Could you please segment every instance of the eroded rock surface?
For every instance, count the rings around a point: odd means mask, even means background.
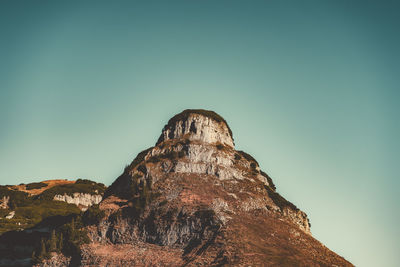
[[[186,110],[170,119],[168,123],[164,128],[157,144],[167,140],[183,138],[185,136],[192,141],[200,141],[203,143],[220,143],[234,148],[234,144],[231,130],[224,119],[213,111],[197,110]]]
[[[351,264],[325,247],[311,236],[309,221],[307,215],[277,193],[272,180],[266,173],[262,172],[256,160],[244,152],[235,150],[232,134],[226,122],[218,115],[212,112],[199,110],[187,110],[173,117],[164,128],[156,146],[141,152],[108,189],[99,207],[106,215],[99,224],[88,228],[92,243],[84,248],[83,264],[122,264],[128,266],[149,265],[152,257],[156,266],[171,265],[234,266],[257,265],[280,266],[317,266],[326,265],[351,266]],[[121,249],[127,253],[112,253],[112,258],[105,251],[113,251]]]

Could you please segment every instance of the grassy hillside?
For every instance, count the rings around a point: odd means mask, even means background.
[[[80,179],[75,182],[71,181],[67,183],[51,183],[47,181],[25,185],[13,186],[0,186],[0,200],[4,197],[9,197],[8,205],[8,209],[0,209],[0,235],[8,231],[26,229],[32,227],[47,218],[55,216],[65,216],[73,214],[79,214],[81,211],[77,206],[63,202],[53,200],[55,194],[62,194],[73,195],[73,193],[103,194],[106,188],[103,184],[94,182],[89,180],[82,180]],[[39,190],[44,190],[37,194],[30,194],[30,190]],[[13,211],[16,214],[10,219],[4,218]]]

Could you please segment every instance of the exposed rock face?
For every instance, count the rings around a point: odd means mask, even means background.
[[[55,253],[52,253],[50,258],[46,260],[39,264],[33,265],[33,267],[50,267],[73,266],[75,265],[71,264],[71,258],[69,257],[65,257],[64,255]]]
[[[8,208],[8,204],[10,197],[8,196],[2,196],[4,197],[0,199],[0,209],[6,209]]]
[[[84,211],[88,209],[88,207],[92,206],[92,205],[100,203],[102,199],[102,195],[94,195],[86,193],[73,193],[73,195],[71,196],[67,194],[59,195],[55,195],[53,200],[66,202],[70,204],[74,204]]]
[[[99,207],[107,214],[97,225],[88,228],[92,243],[83,248],[82,257],[82,265],[122,265],[126,266],[145,265],[162,266],[166,265],[181,266],[186,265],[219,266],[223,265],[236,266],[335,266],[351,266],[351,264],[325,247],[311,236],[307,215],[277,193],[271,178],[261,170],[256,160],[244,152],[235,150],[232,134],[226,122],[218,115],[213,112],[201,110],[187,110],[172,118],[164,128],[156,146],[141,152],[108,189]]]
[[[220,143],[234,148],[234,144],[232,134],[227,124],[224,119],[214,112],[202,110],[187,110],[173,117],[164,128],[160,137],[157,143],[158,144],[164,141],[174,139],[187,138],[191,141],[200,141],[203,143],[207,143],[211,144]]]

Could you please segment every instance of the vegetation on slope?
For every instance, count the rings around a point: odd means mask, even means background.
[[[270,187],[265,185],[264,187],[266,190],[268,194],[268,195],[273,201],[282,211],[286,208],[289,208],[295,211],[299,211],[299,209],[292,203],[288,201],[284,198],[278,193],[273,191]]]
[[[126,188],[125,185],[130,183],[131,178],[130,171],[136,167],[141,163],[144,162],[145,157],[150,150],[154,148],[152,147],[147,149],[140,152],[130,164],[126,166],[123,172],[108,188],[104,194],[105,198],[113,194],[115,194],[115,191],[121,191],[119,196],[125,198],[129,198],[131,195],[130,188]],[[159,159],[153,159],[155,163]],[[118,188],[124,189],[122,190],[118,190]]]
[[[273,181],[269,175],[262,171],[260,172],[265,178],[266,176],[266,178],[268,182],[270,187],[275,191],[276,190],[276,186],[275,185],[273,182]]]
[[[82,211],[75,205],[60,201],[54,201],[53,199],[55,194],[67,194],[71,195],[76,192],[82,193],[101,194],[105,192],[105,185],[88,180],[83,180],[79,179],[76,183],[66,184],[55,186],[42,192],[41,194],[32,196],[25,192],[19,191],[14,189],[10,189],[6,186],[0,186],[0,200],[4,197],[9,197],[8,208],[6,209],[0,209],[0,234],[9,231],[30,228],[49,217],[60,216],[64,216],[72,214],[78,214]],[[12,219],[5,218],[12,211],[16,212]],[[38,183],[31,183],[36,187]]]
[[[54,198],[55,195],[62,195],[66,194],[71,196],[75,193],[101,194],[105,192],[106,188],[104,184],[100,183],[92,182],[94,181],[78,179],[76,183],[70,184],[64,184],[55,186],[48,189],[44,191],[36,197],[39,199],[46,199],[50,200]]]
[[[28,190],[39,189],[47,186],[47,184],[42,182],[37,182],[35,183],[31,183],[27,184],[25,188],[27,189],[25,190]]]
[[[243,151],[238,150],[237,152],[241,155],[236,156],[235,154],[235,158],[237,157],[239,160],[242,156],[243,157],[250,162],[255,163],[257,165],[259,165],[257,161],[249,154]]]
[[[52,230],[50,234],[40,239],[40,242],[36,242],[34,249],[32,253],[32,263],[38,263],[46,259],[50,258],[50,253],[53,252],[63,253],[64,255],[72,257],[72,265],[79,263],[80,247],[83,244],[89,243],[90,239],[88,237],[87,232],[83,228],[82,216],[75,216],[71,217],[69,221],[56,228]]]
[[[82,214],[82,221],[84,224],[85,225],[95,225],[99,223],[104,217],[105,216],[105,212],[104,211],[100,209],[98,204],[92,206]]]
[[[20,202],[20,206],[16,206],[12,209],[7,209],[2,211],[1,215],[7,214],[13,210],[15,213],[14,218],[8,219],[3,216],[0,219],[0,234],[8,231],[20,229],[24,229],[32,227],[48,217],[59,215],[78,214],[80,213],[80,209],[73,204],[69,204],[65,202],[49,200],[47,199],[33,199],[32,197],[28,197],[24,202]]]
[[[26,205],[28,200],[28,194],[25,192],[14,190],[9,189],[8,186],[0,186],[0,199],[2,199],[4,197],[9,197],[8,206],[11,210],[15,209],[15,207],[20,206]]]

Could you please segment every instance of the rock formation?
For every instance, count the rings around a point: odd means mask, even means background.
[[[0,198],[0,209],[8,209],[8,204],[10,197],[8,196],[2,196],[4,197]]]
[[[328,249],[312,237],[307,215],[279,194],[271,178],[261,170],[259,164],[251,155],[235,149],[232,131],[225,120],[215,112],[203,110],[186,110],[170,119],[163,129],[155,146],[140,152],[110,187],[87,180],[79,180],[75,182],[60,181],[62,185],[56,186],[48,181],[32,184],[0,188],[0,203],[7,208],[0,211],[8,212],[9,200],[1,197],[8,196],[27,200],[16,204],[29,206],[18,209],[16,215],[29,208],[33,211],[36,203],[48,207],[61,206],[54,211],[57,215],[44,218],[40,223],[23,231],[9,231],[0,236],[0,266],[21,265],[29,264],[30,255],[35,266],[353,266],[349,262]],[[77,205],[82,209],[88,209],[83,213],[74,206],[57,201],[63,201]],[[39,206],[38,211],[45,213]]]
[[[141,265],[170,266],[250,266],[352,266],[351,264],[325,247],[311,236],[309,221],[307,215],[277,193],[271,178],[261,170],[256,160],[245,152],[235,150],[232,132],[224,119],[213,111],[197,110],[186,110],[171,119],[164,128],[155,146],[140,153],[107,190],[99,207],[106,215],[98,223],[87,228],[91,242],[82,247],[81,265],[137,266]]]
[[[75,192],[71,195],[66,194],[60,195],[62,194],[58,194],[54,196],[53,200],[59,201],[63,201],[70,204],[74,204],[84,211],[88,209],[92,205],[100,203],[102,199],[102,195],[98,194],[80,193]]]

